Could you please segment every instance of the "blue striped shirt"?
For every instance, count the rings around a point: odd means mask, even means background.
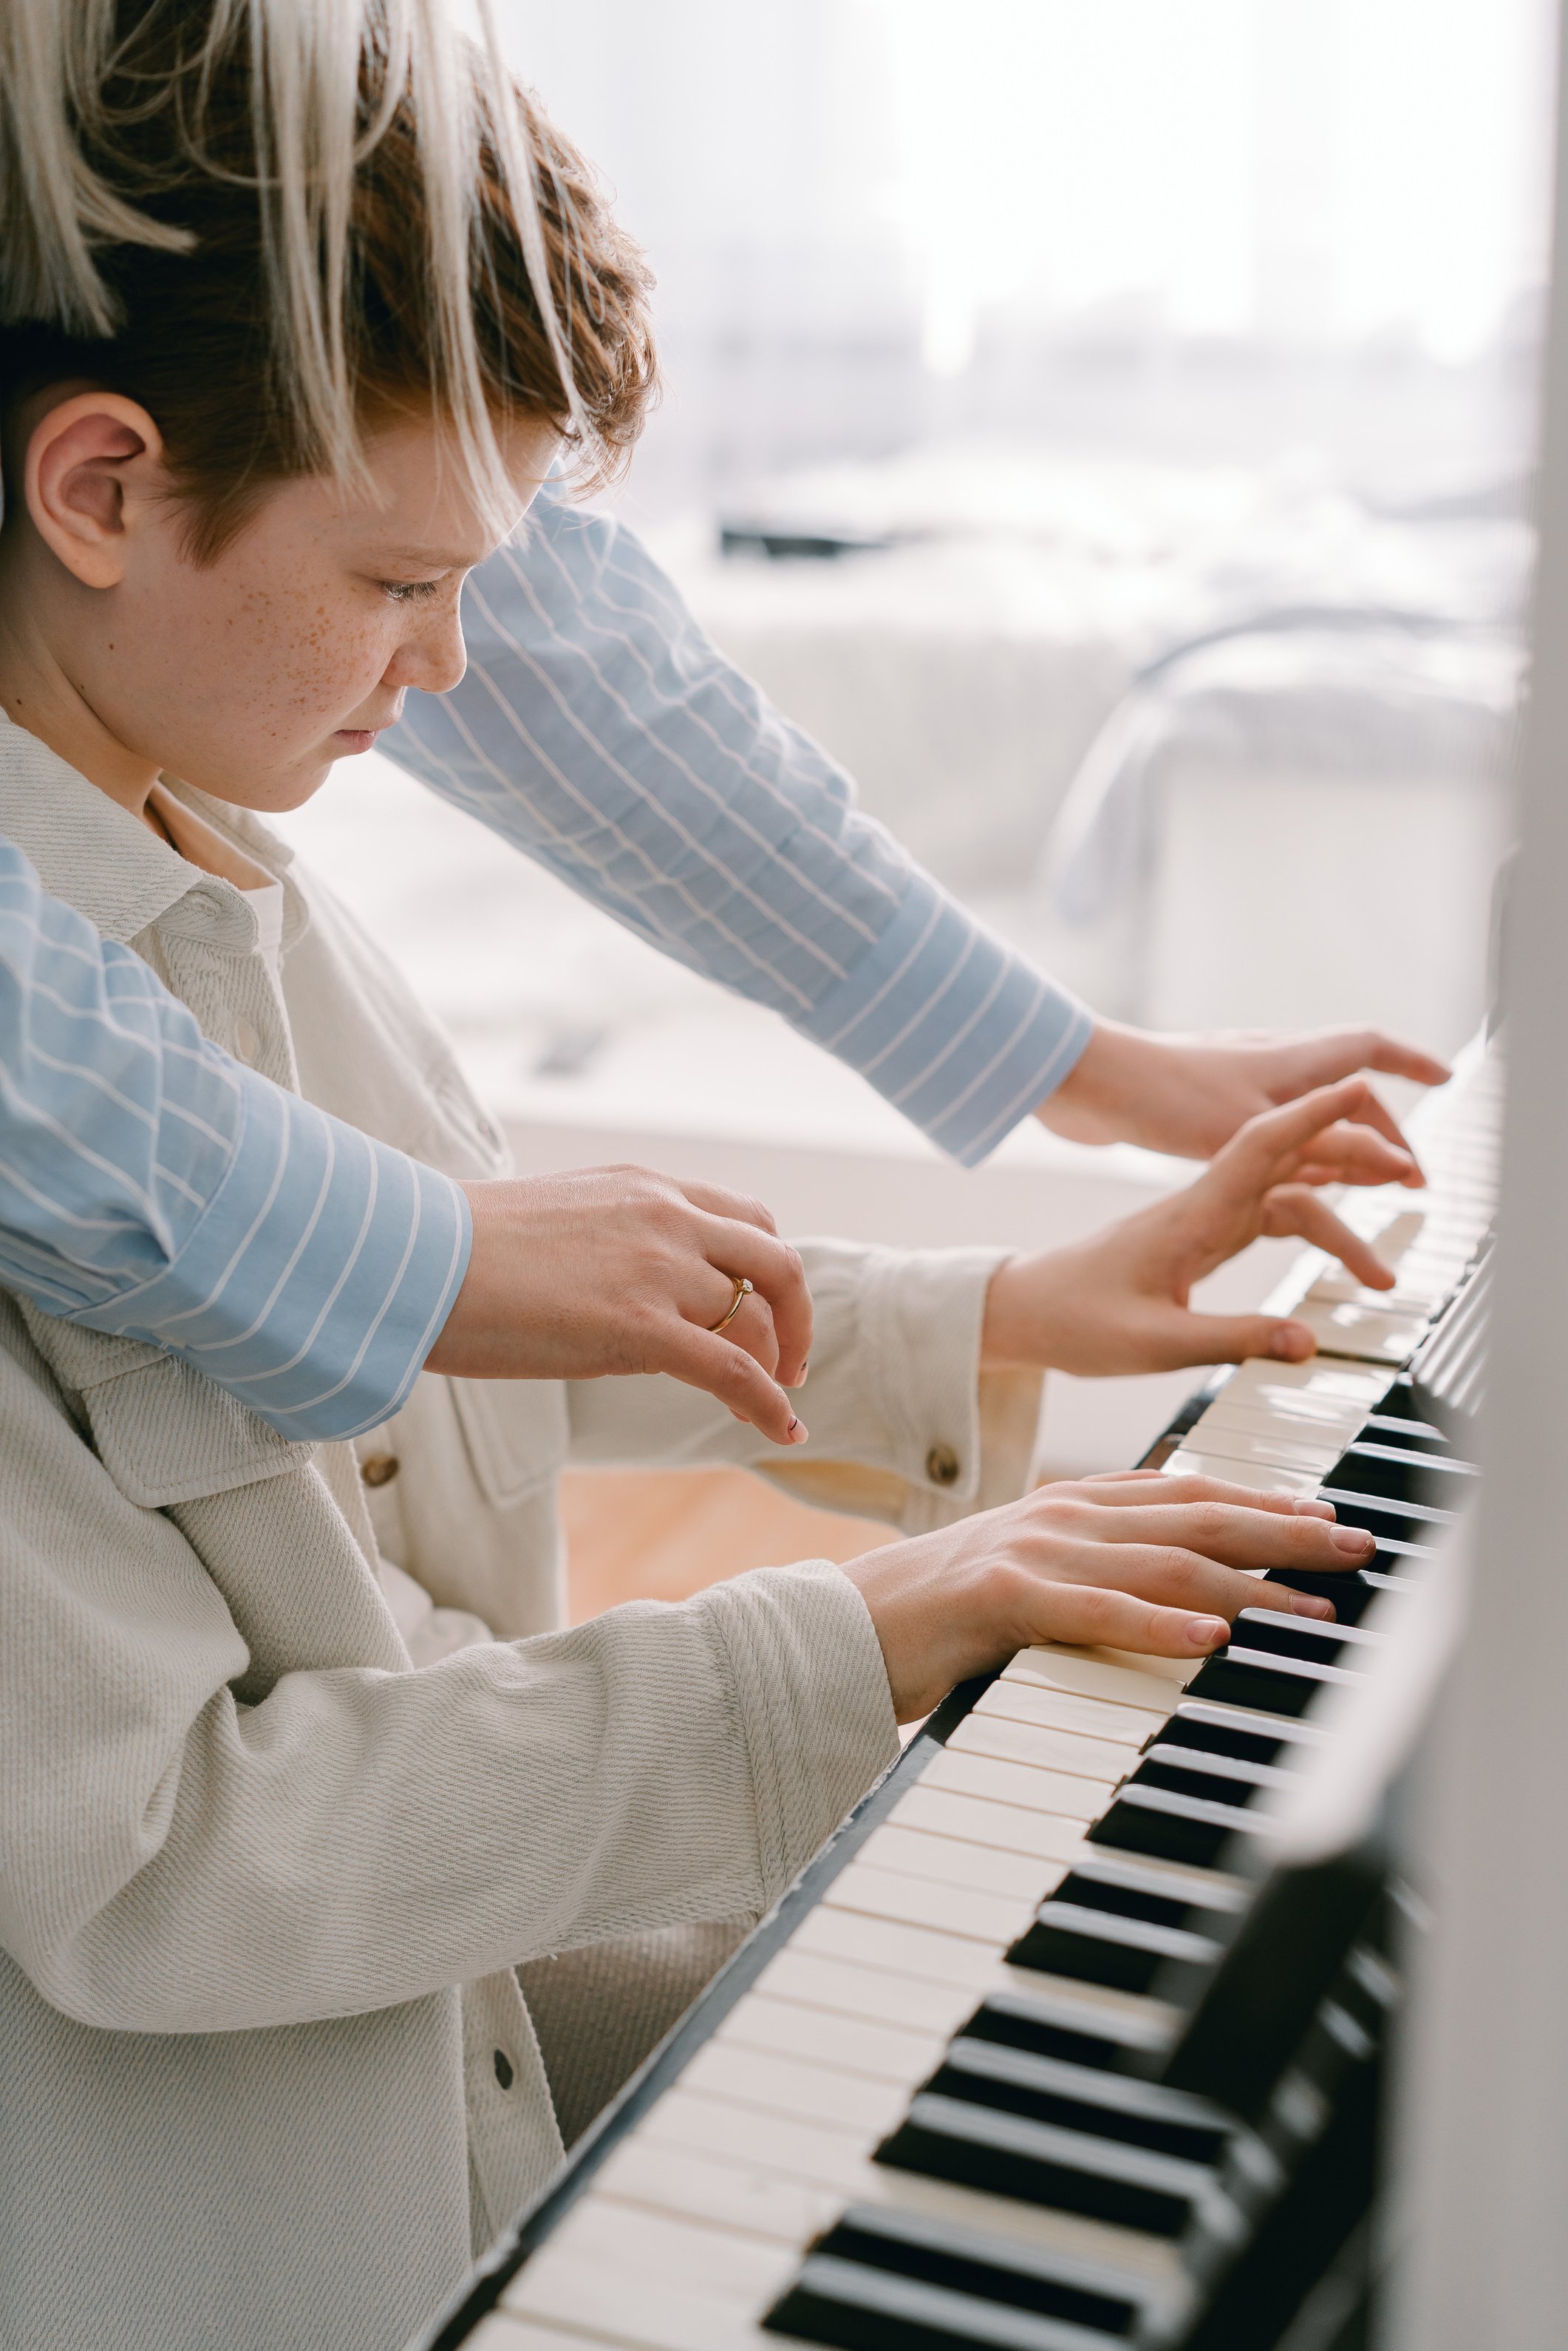
[[[631,531],[547,492],[517,544],[496,555],[465,589],[468,675],[445,697],[413,695],[384,749],[430,785],[674,958],[777,1011],[852,1068],[963,1165],[976,1164],[1071,1070],[1092,1029],[1088,1013],[966,912],[855,807],[851,779],[716,650]],[[267,1084],[214,1049],[140,959],[44,893],[26,859],[0,843],[0,1279],[53,1311],[186,1353],[288,1435],[329,1438],[372,1427],[402,1403],[457,1292],[470,1244],[466,1203],[457,1186]]]
[[[455,1183],[286,1092],[214,1048],[141,957],[45,892],[30,862],[9,842],[0,841],[0,1280],[48,1311],[187,1355],[291,1437],[352,1435],[379,1423],[402,1402],[450,1311],[466,1266],[471,1230],[465,1196]]]

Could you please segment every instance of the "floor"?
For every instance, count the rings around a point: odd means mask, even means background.
[[[895,1538],[881,1522],[821,1511],[785,1495],[743,1469],[570,1471],[560,1481],[560,1508],[568,1544],[570,1607],[573,1622],[582,1621],[626,1600],[640,1597],[675,1601],[744,1570],[813,1557],[842,1562]]]

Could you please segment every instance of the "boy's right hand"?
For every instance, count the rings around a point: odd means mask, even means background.
[[[1279,1567],[1323,1573],[1364,1567],[1375,1549],[1371,1535],[1335,1524],[1332,1506],[1198,1478],[1131,1472],[1050,1484],[1014,1502],[924,1535],[873,1550],[843,1567],[867,1603],[883,1652],[895,1711],[901,1722],[923,1718],[958,1682],[1001,1664],[1019,1648],[1048,1641],[1111,1646],[1193,1660],[1220,1646],[1228,1635],[1228,1621],[1246,1606],[1332,1618],[1329,1603],[1241,1572]]]
[[[768,1210],[758,1203],[701,1183],[683,1183],[635,1165],[615,1165],[535,1177],[465,1183],[473,1220],[473,1249],[464,1284],[425,1368],[466,1378],[581,1378],[663,1372],[707,1392],[780,1445],[804,1443],[807,1433],[783,1390],[804,1376],[813,1314],[800,1259],[778,1236]],[[742,1276],[754,1287],[722,1333],[711,1328],[728,1312]]]

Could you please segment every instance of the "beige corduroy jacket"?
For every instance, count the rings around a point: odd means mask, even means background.
[[[472,2255],[559,2160],[560,2140],[516,1967],[541,1954],[682,1923],[758,1915],[896,1750],[884,1674],[869,1616],[849,1581],[823,1562],[753,1573],[677,1607],[636,1603],[570,1632],[559,1623],[553,1477],[565,1459],[759,1461],[759,1441],[706,1398],[666,1380],[476,1384],[425,1378],[399,1418],[365,1447],[400,1459],[372,1528],[350,1447],[291,1446],[199,1375],[148,1348],[49,1321],[0,1293],[0,2338],[5,2350],[394,2351],[427,2317]],[[242,893],[186,862],[29,736],[0,720],[0,830],[32,857],[47,886],[147,956],[214,1038],[363,1126],[460,1176],[501,1171],[505,1155],[442,1039],[374,948],[256,820],[181,796],[286,886],[285,999],[278,1005]],[[1032,1414],[1028,1385],[977,1380],[977,1335],[993,1252],[904,1254],[821,1244],[807,1250],[819,1315],[810,1389],[814,1471],[914,1529],[1019,1488]],[[925,1467],[937,1447],[957,1457],[959,1478],[940,1489]]]

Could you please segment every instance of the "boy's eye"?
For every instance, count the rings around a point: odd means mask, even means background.
[[[442,584],[439,579],[411,582],[384,580],[379,583],[384,594],[392,601],[414,601],[427,600],[434,596]]]

